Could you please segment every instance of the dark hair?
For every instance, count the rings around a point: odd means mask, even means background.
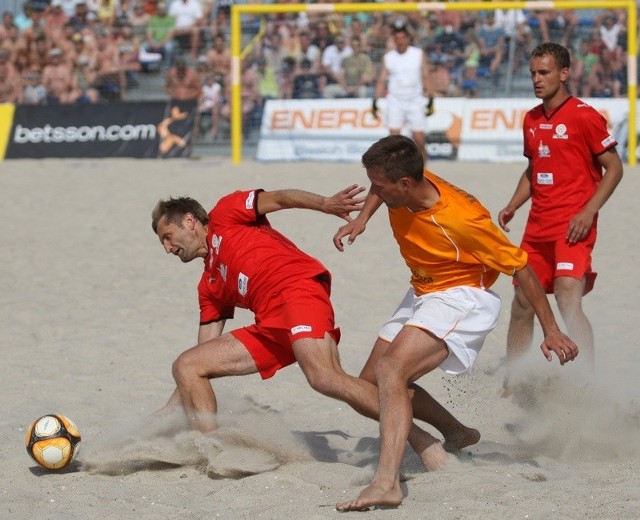
[[[396,182],[403,177],[409,177],[420,182],[423,179],[425,158],[423,153],[413,140],[407,137],[399,135],[390,135],[381,139],[372,145],[362,156],[362,164],[366,169],[378,168],[382,169],[387,179],[392,182]]]
[[[180,226],[183,218],[187,213],[191,214],[205,227],[209,221],[208,215],[206,211],[199,202],[189,197],[180,197],[178,198],[170,198],[167,200],[160,200],[156,205],[152,212],[152,230],[157,234],[158,223],[164,217],[167,223],[173,223]]]
[[[537,57],[537,58],[549,55],[553,56],[559,69],[570,68],[570,54],[567,48],[559,44],[552,42],[544,42],[536,47],[531,54],[531,58]]]

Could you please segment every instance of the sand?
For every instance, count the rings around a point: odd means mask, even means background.
[[[85,160],[7,161],[0,166],[0,350],[0,425],[2,437],[0,519],[233,519],[338,518],[334,503],[356,496],[372,474],[378,456],[378,424],[311,390],[295,364],[265,382],[255,375],[215,381],[219,398],[221,428],[213,437],[187,431],[179,415],[149,426],[144,418],[163,405],[173,389],[170,366],[177,355],[196,341],[198,312],[195,288],[202,267],[198,260],[186,265],[164,253],[150,227],[150,212],[157,200],[170,195],[191,195],[207,206],[234,189],[295,187],[330,194],[352,183],[367,183],[359,164],[262,164],[249,160],[236,167],[225,159],[205,158],[198,160]],[[418,458],[408,449],[402,466],[405,500],[399,509],[369,511],[366,518],[511,519],[634,519],[639,517],[640,395],[638,384],[640,321],[638,311],[640,249],[635,214],[640,192],[639,168],[627,168],[621,185],[602,212],[594,265],[599,274],[595,290],[583,301],[595,331],[597,358],[596,376],[589,376],[579,360],[567,367],[546,363],[536,345],[529,354],[518,393],[511,399],[498,398],[504,374],[504,350],[512,290],[509,279],[502,276],[493,288],[504,298],[500,324],[487,340],[472,373],[454,378],[436,370],[419,381],[464,422],[482,431],[481,442],[450,458],[443,472],[424,472]],[[394,309],[408,284],[408,271],[399,257],[383,211],[372,219],[365,234],[343,253],[337,253],[330,241],[341,220],[301,209],[273,214],[272,223],[331,269],[334,277],[333,299],[343,338],[340,347],[344,368],[355,375],[361,368],[382,322]],[[78,460],[66,470],[51,473],[36,466],[24,449],[24,434],[31,420],[53,411],[72,417],[83,435]],[[511,195],[524,164],[431,163],[436,172],[476,195],[496,215]],[[516,215],[510,237],[518,243],[526,214],[525,207]],[[241,311],[226,329],[251,322],[253,316]]]

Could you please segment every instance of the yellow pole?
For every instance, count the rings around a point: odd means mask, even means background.
[[[627,28],[628,34],[628,55],[627,70],[628,92],[629,105],[628,124],[628,128],[629,132],[627,148],[627,160],[629,165],[634,166],[637,162],[636,150],[637,146],[637,116],[637,33],[637,14],[635,1],[628,4]]]
[[[241,59],[240,55],[241,47],[241,34],[240,11],[234,7],[231,11],[231,79],[232,83],[231,102],[231,134],[232,160],[233,164],[238,164],[241,162],[242,146],[242,126],[241,87],[240,83],[241,67]]]

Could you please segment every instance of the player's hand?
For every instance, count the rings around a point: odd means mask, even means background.
[[[357,197],[357,195],[363,192],[367,188],[354,184],[344,189],[330,197],[326,197],[324,203],[322,212],[335,215],[344,219],[348,222],[353,221],[349,214],[354,211],[360,211],[365,200],[365,197]]]
[[[378,120],[378,115],[377,98],[373,98],[372,102],[371,113],[373,118],[377,120]]]
[[[425,116],[427,117],[431,116],[435,112],[434,103],[434,97],[430,96],[427,103],[425,107]]]
[[[587,235],[591,227],[592,227],[595,214],[585,210],[575,215],[570,221],[566,235],[567,240],[571,243],[575,243],[584,239]]]
[[[570,338],[560,331],[559,330],[547,334],[544,339],[541,345],[541,349],[546,359],[550,362],[552,361],[552,352],[555,352],[559,359],[561,366],[577,357],[579,351],[577,346]]]
[[[344,248],[342,240],[345,236],[348,236],[348,244],[351,245],[355,241],[356,237],[365,231],[366,223],[362,221],[363,219],[356,218],[355,220],[348,221],[348,223],[339,228],[333,238],[334,245],[339,251],[343,252]]]
[[[498,217],[498,222],[500,226],[504,231],[509,232],[510,230],[507,224],[513,217],[516,211],[508,206],[499,212]]]

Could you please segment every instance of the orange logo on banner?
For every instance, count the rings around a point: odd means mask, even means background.
[[[472,130],[485,131],[491,131],[504,129],[511,130],[521,130],[524,117],[528,110],[511,110],[507,111],[501,110],[486,109],[484,110],[474,110],[471,116],[470,127]]]
[[[291,130],[297,128],[301,129],[324,130],[332,130],[346,128],[379,128],[383,123],[373,118],[369,109],[357,110],[359,109],[335,109],[304,110],[275,110],[272,115],[270,127],[275,131]]]
[[[187,145],[187,141],[181,136],[171,133],[170,126],[173,122],[179,121],[184,119],[188,116],[188,112],[181,112],[178,106],[171,107],[170,117],[166,118],[160,122],[157,126],[159,137],[160,137],[159,150],[161,154],[166,154],[175,146],[183,148]]]

